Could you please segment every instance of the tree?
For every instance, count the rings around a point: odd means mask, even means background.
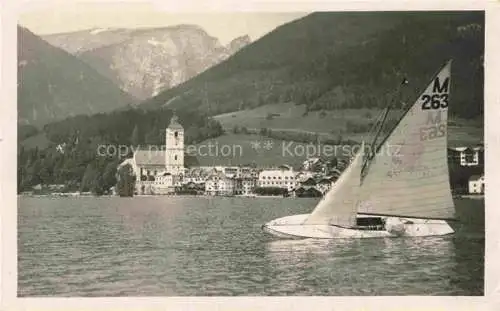
[[[160,143],[158,132],[156,128],[153,128],[152,130],[148,132],[145,136],[145,143],[148,145],[156,145]]]
[[[336,145],[341,145],[343,141],[343,138],[341,134],[339,133],[337,136]]]
[[[199,162],[196,156],[197,155],[192,155],[185,153],[184,156],[184,162],[186,167],[199,166]]]
[[[39,175],[41,168],[41,160],[37,159],[32,163],[32,165],[28,167],[27,172],[27,176],[26,180],[27,186],[34,186],[41,183],[41,179]]]
[[[135,177],[133,174],[133,167],[129,164],[125,164],[118,169],[116,189],[117,193],[120,197],[131,197],[134,195],[135,181]]]
[[[336,167],[338,163],[338,159],[334,156],[332,157],[331,158],[327,160],[327,167],[329,170],[333,170],[335,167],[336,169]]]
[[[103,194],[104,194],[105,190],[103,177],[101,175],[97,174],[96,173],[94,180],[92,180],[90,188],[91,192],[95,195],[99,196]]]
[[[63,170],[64,158],[61,157],[61,158],[55,160],[54,164],[53,165],[53,177],[54,183],[59,184],[61,184],[65,182],[63,174]]]
[[[40,171],[39,175],[41,183],[45,184],[49,184],[52,183],[53,178],[53,174],[50,171],[50,170],[49,166],[45,165],[45,163],[43,163],[41,168]]]
[[[201,141],[203,136],[203,134],[198,127],[192,126],[188,128],[185,133],[185,139],[186,143],[196,143]]]
[[[104,191],[109,191],[109,189],[115,185],[116,185],[117,181],[116,177],[117,169],[117,163],[118,162],[114,161],[113,162],[109,162],[106,166],[102,177],[103,179]]]
[[[257,98],[257,104],[258,106],[262,106],[266,104],[266,102],[263,95],[261,94],[259,94]]]
[[[152,111],[135,110],[117,111],[106,114],[99,114],[91,116],[77,116],[58,121],[45,125],[39,132],[48,138],[49,143],[46,147],[36,146],[32,148],[19,146],[18,155],[18,170],[19,187],[28,190],[33,186],[42,183],[49,183],[66,184],[70,191],[98,189],[94,185],[94,180],[102,174],[102,185],[105,192],[114,183],[113,176],[118,164],[117,154],[109,154],[115,151],[107,147],[114,146],[129,145],[133,139],[134,144],[142,144],[146,141],[153,144],[164,144],[164,128],[171,118],[173,112],[169,109],[160,109]],[[224,130],[221,124],[214,119],[195,111],[180,111],[179,117],[183,126],[187,129],[185,137],[186,144],[191,144],[222,135]],[[56,145],[65,143],[64,152],[54,150]],[[131,157],[132,149],[128,147],[128,154],[119,156]],[[106,166],[111,162],[115,162],[114,168]],[[196,158],[192,157],[192,165],[196,165]],[[146,137],[140,133],[147,132]]]
[[[313,138],[314,142],[319,144],[320,142],[320,138],[319,133],[315,132],[317,133],[313,134]]]
[[[17,176],[17,180],[18,184],[17,185],[18,189],[18,193],[20,193],[24,191],[26,187],[25,185],[25,181],[24,176],[26,176],[25,168],[21,166],[18,166]]]
[[[132,133],[131,139],[131,143],[133,146],[137,146],[141,143],[139,129],[137,125],[135,125],[135,126]]]
[[[308,115],[310,110],[309,108],[310,107],[306,105],[305,108],[305,110],[303,114],[301,115],[303,116],[307,116]]]
[[[89,163],[91,164],[88,164],[80,184],[80,192],[86,192],[91,190],[91,189],[94,185],[94,181],[97,177],[98,174],[93,163]]]

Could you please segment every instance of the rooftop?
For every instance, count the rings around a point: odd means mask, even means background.
[[[170,121],[168,128],[171,129],[183,129],[182,125],[178,122],[178,118],[174,113]]]
[[[137,166],[144,165],[165,166],[165,151],[161,150],[137,150],[134,154],[134,158]]]
[[[484,177],[484,175],[474,175],[470,176],[469,180],[471,181],[474,180],[478,180]]]

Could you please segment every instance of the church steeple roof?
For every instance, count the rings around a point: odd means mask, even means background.
[[[178,122],[178,118],[174,111],[172,118],[171,117],[170,123],[168,127],[170,129],[183,129],[182,125]]]

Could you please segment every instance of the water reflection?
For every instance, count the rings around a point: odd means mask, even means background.
[[[266,243],[267,256],[270,256],[274,260],[281,261],[291,256],[298,260],[304,259],[300,257],[314,254],[319,256],[331,253],[333,246],[338,250],[342,250],[357,242],[353,239],[341,239],[337,240],[321,239],[299,239],[295,240],[291,239],[290,240],[284,239],[282,240],[274,240]]]
[[[484,263],[485,241],[484,236],[481,236],[475,233],[468,235],[461,235],[453,237],[451,241],[455,250],[455,257],[454,264],[450,273],[450,284],[453,286],[455,295],[484,295]],[[464,247],[464,245],[468,245],[468,247]]]
[[[131,199],[103,198],[21,199],[18,227],[19,263],[19,295],[24,296],[101,296],[266,295],[420,295],[453,294],[470,295],[482,292],[484,239],[481,231],[467,225],[455,236],[434,238],[343,239],[335,240],[271,240],[262,232],[260,225],[272,219],[288,215],[307,212],[315,205],[305,200],[281,199],[223,198],[140,197]]]
[[[444,294],[452,290],[452,286],[443,275],[449,275],[456,264],[455,257],[455,247],[450,239],[436,238],[418,239],[384,238],[382,239],[353,239],[319,240],[310,239],[298,240],[278,240],[267,243],[266,254],[274,271],[281,271],[282,276],[276,275],[277,279],[288,278],[292,275],[296,285],[301,287],[293,289],[302,291],[306,294],[314,291],[318,284],[323,284],[321,294],[328,295],[388,295],[431,294],[435,295]]]

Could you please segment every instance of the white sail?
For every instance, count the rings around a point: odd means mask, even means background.
[[[436,219],[445,219],[454,218],[454,206],[449,181],[449,172],[447,158],[447,134],[448,100],[451,83],[450,77],[451,67],[450,60],[438,73],[393,130],[369,164],[367,173],[361,183],[359,212],[361,213]]]
[[[364,143],[362,143],[360,149],[351,163],[341,175],[310,215],[303,224],[310,225],[314,225],[331,224],[346,227],[352,227],[356,225],[357,205],[361,170],[363,162],[362,160],[364,152]]]

